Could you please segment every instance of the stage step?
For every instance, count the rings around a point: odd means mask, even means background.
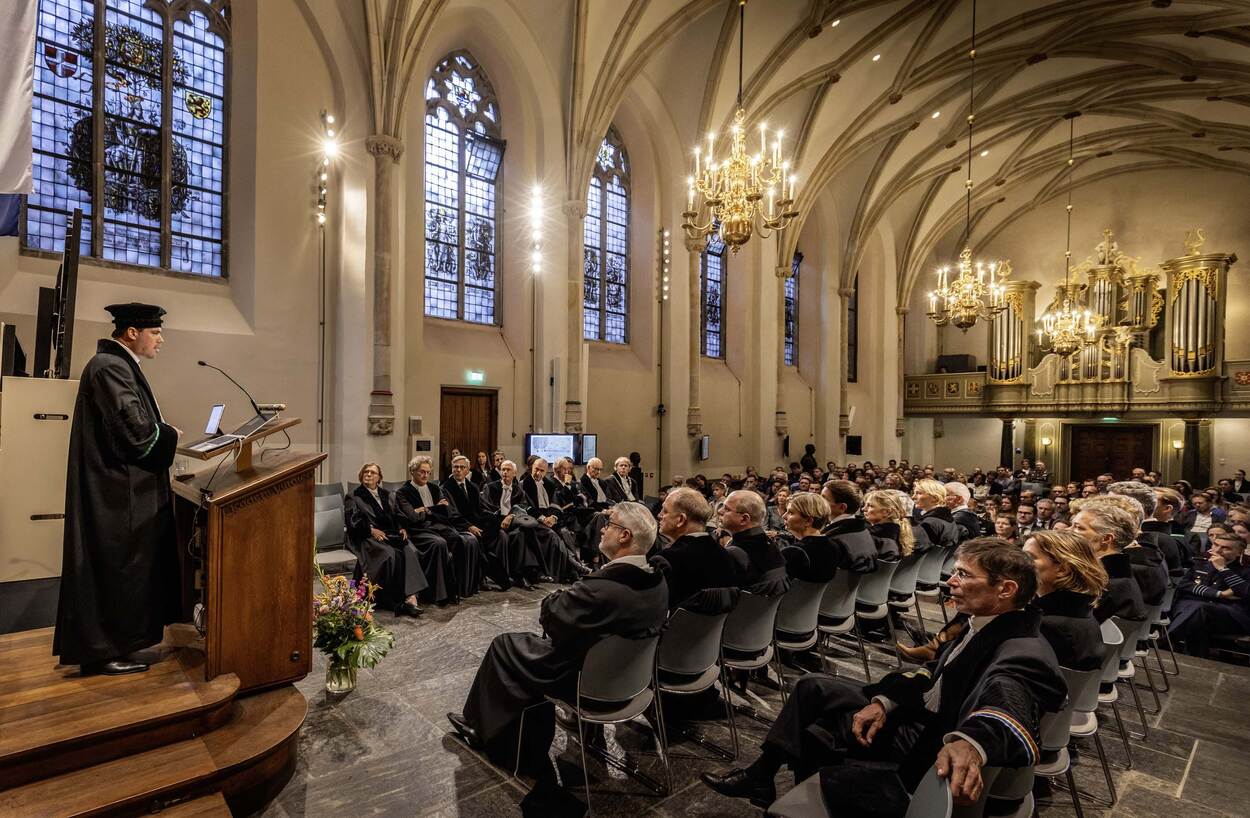
[[[236,814],[244,815],[260,807],[284,786],[295,766],[299,730],[308,709],[303,695],[290,684],[278,688],[233,701],[229,721],[207,734],[0,791],[0,814],[37,818],[70,818],[74,816],[130,815],[163,810],[166,804],[219,789]]]
[[[232,814],[223,796],[219,791],[209,795],[181,802],[166,808],[157,813],[162,818],[232,818]]]
[[[229,719],[240,680],[230,673],[205,682],[203,653],[189,649],[170,649],[154,652],[152,667],[146,673],[123,676],[80,676],[77,667],[60,667],[51,652],[52,628],[0,636],[0,666],[7,669],[0,681],[0,790],[13,787],[208,733]]]

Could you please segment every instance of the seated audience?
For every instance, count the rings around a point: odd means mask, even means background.
[[[1194,491],[1189,498],[1190,510],[1184,513],[1181,518],[1181,526],[1185,532],[1195,534],[1205,533],[1212,524],[1222,522],[1226,515],[1225,510],[1215,506],[1212,497],[1204,491]]]
[[[608,480],[614,482],[620,494],[624,500],[632,502],[640,502],[643,498],[641,483],[635,481],[631,474],[633,466],[628,457],[618,457],[614,463],[614,473]]]
[[[970,504],[973,500],[971,490],[962,482],[955,481],[947,483],[944,488],[946,505],[951,512],[952,520],[959,529],[958,535],[959,543],[982,535],[982,523],[977,514],[970,508]]]
[[[483,658],[465,702],[463,713],[448,713],[448,719],[459,735],[471,746],[484,752],[490,761],[510,773],[519,762],[520,771],[537,779],[527,801],[532,808],[545,800],[558,802],[562,795],[548,754],[556,725],[552,706],[526,708],[543,703],[545,695],[575,698],[578,672],[587,653],[602,638],[613,635],[637,638],[657,635],[668,614],[668,590],[662,573],[656,572],[644,557],[657,536],[655,520],[643,505],[626,501],[611,508],[600,544],[608,564],[565,589],[557,590],[543,599],[538,621],[544,636],[531,632],[508,633],[495,637]],[[523,734],[518,736],[523,712],[525,716]]]
[[[920,515],[916,520],[918,527],[924,531],[931,544],[952,551],[961,540],[959,528],[956,524],[951,510],[947,505],[947,486],[953,483],[944,484],[936,480],[922,479],[914,483],[911,496]]]
[[[366,462],[358,473],[359,485],[347,499],[344,510],[346,532],[353,552],[358,558],[356,571],[358,579],[363,575],[379,587],[376,597],[380,606],[390,607],[398,614],[416,617],[422,613],[417,596],[428,588],[427,574],[423,569],[423,557],[396,517],[390,492],[380,485],[383,477],[380,465]],[[436,569],[441,566],[436,559],[430,559],[431,567]],[[446,564],[445,550],[441,563]],[[435,570],[431,575],[440,576]]]
[[[1046,530],[1050,530],[1054,527],[1056,509],[1055,500],[1048,498],[1043,498],[1036,501],[1034,506],[1035,512],[1035,517],[1033,525],[1033,531]]]
[[[722,509],[722,540],[728,540],[728,549],[739,565],[739,588],[767,596],[783,593],[789,588],[785,562],[779,547],[762,529],[765,511],[763,498],[754,490],[742,489],[731,493],[726,499]]]
[[[1115,616],[1132,621],[1139,621],[1145,619],[1146,611],[1138,583],[1134,580],[1131,560],[1122,551],[1134,541],[1137,526],[1136,519],[1132,514],[1117,505],[1093,502],[1087,498],[1073,503],[1076,513],[1072,519],[1072,531],[1086,541],[1100,561],[1108,576],[1108,587],[1094,609],[1095,618],[1101,623]]]
[[[462,455],[452,459],[452,479],[441,482],[439,487],[467,526],[467,531],[478,539],[484,562],[483,572],[500,588],[505,589],[514,584],[528,587],[525,570],[529,554],[522,536],[511,536],[499,526],[499,518],[486,512],[478,485],[471,480],[468,458]],[[484,459],[485,453],[479,453]]]
[[[783,485],[777,488],[772,501],[766,503],[766,511],[765,530],[778,533],[786,531],[785,518],[786,508],[790,498],[791,492],[787,486]]]
[[[1054,650],[1060,665],[1073,670],[1084,671],[1100,668],[1104,657],[1105,649],[1099,624],[1093,615],[1093,609],[1108,582],[1106,572],[1085,540],[1071,532],[1035,531],[1026,540],[1024,550],[1033,559],[1038,581],[1038,596],[1033,602],[1042,612],[1041,633]]]
[[[1153,512],[1156,501],[1154,490],[1141,481],[1123,481],[1110,484],[1106,497],[1113,500],[1119,498],[1123,500],[1122,506],[1137,517],[1137,534],[1133,543],[1124,550],[1132,562],[1134,577],[1142,592],[1143,602],[1148,606],[1158,605],[1163,601],[1169,582],[1169,571],[1163,552],[1158,546],[1158,539],[1146,534],[1141,530],[1146,518]]]
[[[785,511],[785,525],[796,545],[806,553],[809,559],[809,564],[805,572],[792,578],[811,582],[824,583],[833,579],[839,567],[848,561],[843,545],[821,533],[831,514],[828,503],[821,495],[810,492],[802,492],[790,499]]]
[[[876,543],[878,561],[897,561],[911,554],[915,545],[915,539],[910,522],[910,515],[904,503],[905,495],[891,490],[876,490],[868,492],[864,500],[864,516],[869,526],[869,531]]]
[[[1250,634],[1250,569],[1241,562],[1246,548],[1244,541],[1230,535],[1220,534],[1213,539],[1205,561],[1197,561],[1179,583],[1167,633],[1175,644],[1183,643],[1185,652],[1193,656],[1204,657],[1208,654],[1211,636]]]
[[[821,532],[844,554],[844,562],[837,567],[857,573],[871,573],[876,570],[877,546],[865,520],[857,515],[862,505],[862,496],[855,485],[845,480],[830,480],[823,485],[821,495],[826,501],[830,509],[830,519]]]
[[[1017,545],[1019,529],[1016,518],[1006,511],[1001,511],[995,516],[994,523],[994,529],[996,537]]]
[[[739,566],[733,557],[706,529],[711,513],[711,507],[699,492],[693,488],[681,487],[670,491],[662,504],[658,520],[659,531],[672,542],[663,549],[655,561],[664,571],[668,584],[670,609],[675,610],[700,592],[708,588],[736,588],[739,581]]]
[[[789,766],[799,781],[821,768],[860,759],[895,765],[903,787],[910,793],[931,767],[949,782],[953,796],[960,804],[973,803],[982,794],[982,767],[1023,767],[1038,762],[1037,734],[1042,713],[1058,710],[1067,694],[1053,651],[1040,634],[1041,613],[1026,607],[1037,591],[1033,561],[1018,548],[993,538],[971,540],[960,546],[949,589],[959,611],[970,616],[970,626],[931,663],[919,671],[895,672],[869,686],[815,672],[801,677],[763,742],[761,755],[753,764],[721,774],[703,773],[702,780],[716,791],[767,808],[776,798],[774,779],[783,766]],[[906,804],[906,794],[864,787],[844,793],[846,798],[871,798],[878,802]],[[865,810],[865,803],[849,803],[848,810]]]
[[[415,541],[425,541],[437,548],[437,541],[442,540],[451,556],[455,586],[450,602],[476,594],[483,580],[480,549],[477,538],[467,531],[467,524],[451,506],[437,485],[429,482],[433,471],[432,458],[425,455],[417,455],[408,464],[410,479],[395,492],[396,509],[409,537]]]
[[[1018,534],[1019,538],[1025,538],[1035,530],[1037,530],[1036,521],[1037,523],[1036,507],[1031,503],[1022,500],[1016,510],[1016,519]]]

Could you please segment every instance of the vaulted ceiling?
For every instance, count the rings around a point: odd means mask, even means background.
[[[1069,126],[1074,121],[1076,157],[1072,184],[1079,186],[1117,175],[1163,168],[1198,168],[1250,174],[1250,4],[1242,0],[978,0],[976,49],[973,244],[986,242],[1023,213],[1066,192]],[[894,239],[902,303],[936,251],[948,255],[963,236],[972,0],[750,0],[745,11],[744,102],[750,122],[785,127],[797,157],[801,210],[808,214],[820,196],[835,197],[841,274],[849,284],[877,227],[887,224]],[[631,83],[643,78],[664,94],[682,137],[692,146],[701,133],[725,128],[734,110],[738,76],[738,0],[518,0],[516,7],[541,32],[553,12],[572,20],[566,45],[551,62],[566,84],[565,117],[569,191],[583,190],[598,145]],[[364,0],[375,32],[436,25],[437,9],[449,0]],[[789,259],[800,230],[788,230],[777,260]]]

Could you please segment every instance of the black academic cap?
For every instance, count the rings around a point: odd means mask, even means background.
[[[133,302],[128,303],[109,305],[104,308],[112,315],[116,329],[123,330],[130,327],[141,329],[158,327],[162,326],[162,318],[167,312],[159,306]]]

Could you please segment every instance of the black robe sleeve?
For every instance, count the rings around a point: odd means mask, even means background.
[[[91,393],[96,409],[103,421],[109,444],[120,461],[154,472],[165,471],[173,464],[178,436],[173,428],[150,415],[140,394],[139,386],[130,370],[119,359],[118,363],[99,367],[93,375]]]

